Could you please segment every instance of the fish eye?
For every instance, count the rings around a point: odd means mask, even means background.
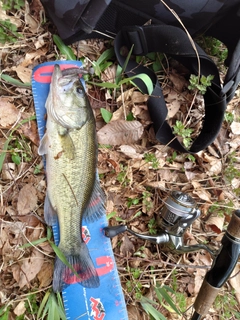
[[[78,87],[77,86],[76,91],[79,95],[84,96],[84,91],[81,87]]]

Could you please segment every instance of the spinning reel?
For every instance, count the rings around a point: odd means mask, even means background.
[[[201,212],[197,207],[196,203],[192,197],[185,193],[177,191],[173,191],[167,199],[160,213],[160,217],[159,226],[160,232],[156,236],[141,234],[135,232],[130,229],[125,225],[106,227],[104,229],[105,236],[112,238],[121,233],[126,231],[137,237],[160,245],[163,244],[171,250],[178,251],[176,252],[183,253],[197,251],[203,249],[209,252],[213,257],[216,253],[208,247],[202,244],[186,246],[183,243],[183,236],[186,229],[199,217]]]

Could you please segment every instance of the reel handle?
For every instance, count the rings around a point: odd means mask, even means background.
[[[125,232],[127,230],[127,226],[125,225],[118,225],[120,226],[115,226],[107,227],[103,228],[104,233],[106,237],[111,238],[115,237],[116,236],[121,233]]]

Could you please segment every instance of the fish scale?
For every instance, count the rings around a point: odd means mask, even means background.
[[[83,218],[82,227],[82,235],[85,242],[86,243],[100,279],[100,286],[97,288],[86,288],[77,283],[66,286],[62,293],[63,301],[67,319],[72,320],[80,319],[83,320],[127,320],[128,318],[125,302],[112,249],[110,240],[104,236],[102,229],[108,225],[105,215],[93,223],[87,223]],[[45,121],[45,103],[48,95],[52,72],[55,64],[59,64],[63,68],[81,67],[81,61],[57,61],[53,62],[48,62],[41,64],[34,68],[32,79],[32,87],[38,127],[40,138],[42,138],[44,134],[46,122]],[[58,246],[60,236],[58,223],[52,226],[54,237],[54,241]]]

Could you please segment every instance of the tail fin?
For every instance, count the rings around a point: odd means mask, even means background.
[[[53,291],[55,292],[63,290],[65,286],[76,283],[78,283],[85,287],[90,288],[94,288],[99,287],[100,284],[98,275],[91,258],[86,244],[82,241],[78,254],[70,255],[66,255],[66,258],[75,271],[76,271],[77,275],[66,265],[57,257],[55,261],[53,281]]]

